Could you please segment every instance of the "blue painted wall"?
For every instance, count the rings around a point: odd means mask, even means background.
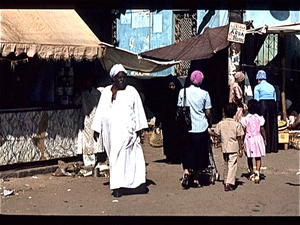
[[[127,10],[125,15],[122,14],[120,18],[117,22],[117,39],[119,42],[119,47],[137,53],[139,53],[172,44],[174,43],[174,19],[172,10],[164,10],[157,12],[155,11],[150,13],[150,10]],[[300,21],[300,15],[299,11],[275,12],[277,11],[249,11],[245,11],[243,21],[253,20],[254,27],[258,28],[266,24],[271,25],[287,24]],[[227,10],[216,10],[214,15],[211,18],[206,27],[216,27],[228,24],[228,14]],[[199,26],[207,12],[204,10],[197,10],[197,27]],[[172,67],[166,70],[150,74],[153,75],[165,75],[174,74],[174,68]],[[130,75],[136,72],[129,71]],[[203,32],[205,28],[201,31]]]
[[[266,10],[256,11],[249,10],[244,13],[244,21],[251,20],[253,20],[253,24],[255,28],[258,28],[264,26],[265,24],[270,25],[278,25],[289,24],[295,22],[300,22],[299,11],[285,11],[281,12],[277,11],[270,11]]]
[[[212,28],[225,25],[228,24],[228,11],[226,10],[216,10],[214,15],[213,15],[208,23],[205,27],[209,27]],[[198,28],[202,21],[204,16],[206,15],[208,11],[202,10],[198,10],[197,13],[197,26]],[[203,32],[205,28],[204,28],[201,33],[203,33]]]
[[[119,43],[119,47],[137,53],[139,53],[164,46],[172,44],[174,41],[174,35],[173,16],[172,10],[165,10],[158,12],[151,12],[147,10],[127,10],[125,15],[121,15],[117,22],[117,40]],[[167,75],[175,73],[173,67],[168,69],[160,72],[150,74],[153,75]],[[130,75],[137,72],[129,71]]]

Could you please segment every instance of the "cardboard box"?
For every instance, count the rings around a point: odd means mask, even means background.
[[[281,143],[289,143],[289,132],[287,131],[279,131],[278,134],[279,138],[278,136],[278,142]]]

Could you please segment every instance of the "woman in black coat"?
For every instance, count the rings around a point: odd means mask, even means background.
[[[160,112],[156,117],[155,126],[162,128],[163,136],[163,146],[164,154],[166,158],[165,162],[169,163],[173,163],[180,164],[181,162],[181,153],[182,155],[181,149],[183,149],[179,146],[180,142],[180,135],[175,123],[175,118],[177,106],[178,96],[179,92],[182,87],[181,83],[177,78],[172,75],[166,77],[166,87],[162,93],[161,99],[161,103]]]

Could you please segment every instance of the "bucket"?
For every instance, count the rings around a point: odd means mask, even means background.
[[[61,96],[60,101],[61,105],[69,105],[69,96]]]

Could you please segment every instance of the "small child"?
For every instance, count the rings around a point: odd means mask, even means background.
[[[248,103],[248,109],[249,115],[242,117],[241,122],[242,126],[246,129],[246,134],[244,142],[245,149],[245,153],[247,157],[248,166],[250,173],[250,180],[256,182],[254,183],[259,183],[260,177],[261,157],[264,157],[266,154],[265,145],[266,147],[266,136],[265,131],[263,126],[265,122],[263,116],[259,116],[258,114],[259,105],[257,100],[251,99]],[[253,166],[253,158],[255,158],[256,164],[256,170],[254,173]]]
[[[225,191],[232,191],[235,184],[236,175],[237,167],[237,156],[242,157],[243,153],[243,145],[242,136],[244,135],[244,131],[240,123],[233,119],[237,109],[237,107],[234,103],[230,103],[225,106],[224,111],[226,118],[218,123],[214,131],[215,132],[210,132],[211,135],[216,136],[220,136],[221,140],[221,148],[223,153],[224,165],[224,185]]]

